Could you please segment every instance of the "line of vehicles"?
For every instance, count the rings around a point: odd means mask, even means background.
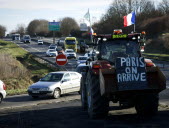
[[[77,65],[76,72],[70,71],[64,71],[54,72],[50,73],[44,77],[38,82],[32,85],[28,89],[28,94],[34,98],[36,98],[42,95],[50,95],[54,98],[59,98],[61,94],[77,91],[81,93],[81,99],[82,107],[88,114],[90,118],[96,118],[105,117],[108,115],[109,107],[109,102],[111,101],[115,103],[119,102],[119,106],[131,107],[135,107],[137,114],[146,116],[156,114],[158,111],[159,94],[162,90],[166,89],[166,79],[164,75],[156,65],[149,59],[145,59],[142,55],[141,51],[145,44],[145,32],[139,33],[123,34],[121,30],[115,30],[113,34],[107,34],[95,35],[93,38],[93,50],[87,53],[83,56],[79,56],[77,61]],[[65,54],[69,58],[76,58],[77,47],[77,43],[76,39],[72,37],[67,37],[64,41],[60,50],[58,50],[58,45],[49,46],[49,50],[52,49],[58,53],[50,53],[49,55]],[[61,46],[60,42],[57,43]]]

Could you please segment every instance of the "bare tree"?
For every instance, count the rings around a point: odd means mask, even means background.
[[[72,32],[70,31],[79,30],[79,27],[77,23],[74,19],[69,17],[66,17],[62,19],[61,24],[61,32],[63,36],[67,36]]]
[[[169,1],[167,0],[162,0],[162,1],[159,5],[159,9],[165,14],[169,15]]]
[[[101,18],[100,22],[94,25],[94,28],[97,33],[112,33],[113,29],[119,28],[123,28],[123,16],[124,16],[134,11],[136,12],[136,25],[149,18],[151,18],[161,16],[161,13],[157,10],[156,9],[153,1],[149,0],[114,0],[110,6],[106,14]],[[124,28],[127,32],[129,32],[133,29],[130,25],[130,27]]]
[[[5,35],[6,29],[7,28],[1,25],[0,26],[0,38],[4,37]]]
[[[22,37],[26,32],[26,28],[24,24],[18,24],[16,28],[15,32],[20,34]]]

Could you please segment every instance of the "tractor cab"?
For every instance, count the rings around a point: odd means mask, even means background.
[[[141,49],[144,45],[145,44],[145,40],[144,35],[140,33],[126,34],[122,34],[122,31],[120,30],[115,30],[113,35],[98,35],[93,38],[95,46],[96,46],[96,51],[98,51],[97,58],[99,60],[106,60],[110,62],[111,64],[115,64],[115,61],[117,57],[141,57]]]

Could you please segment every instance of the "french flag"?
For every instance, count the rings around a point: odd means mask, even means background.
[[[133,12],[129,14],[128,15],[123,17],[124,19],[124,27],[131,26],[129,25],[135,24],[135,12]]]

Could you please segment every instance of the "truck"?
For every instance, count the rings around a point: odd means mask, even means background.
[[[22,41],[25,43],[30,43],[31,42],[31,38],[30,35],[23,35]]]
[[[114,103],[119,103],[119,106],[131,107],[135,107],[137,114],[141,116],[154,115],[158,112],[159,93],[166,88],[166,79],[164,75],[159,68],[159,67],[154,64],[152,60],[144,58],[141,51],[141,47],[145,44],[145,33],[138,33],[124,34],[121,32],[116,32],[116,31],[112,34],[103,35],[98,35],[93,38],[93,45],[96,51],[96,56],[87,59],[86,65],[88,66],[88,70],[82,72],[81,87],[81,98],[82,108],[87,111],[90,118],[103,118],[108,115],[109,107],[109,102],[111,101]]]
[[[20,41],[20,34],[12,34],[12,39],[13,41],[16,40]]]
[[[64,41],[64,47],[63,45],[64,50],[67,49],[73,49],[76,53],[77,51],[77,46],[78,42],[76,38],[74,37],[66,37]]]

